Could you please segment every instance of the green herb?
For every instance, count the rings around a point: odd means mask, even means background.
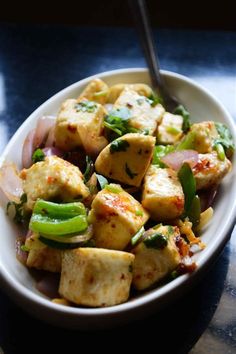
[[[108,181],[104,176],[97,174],[96,175],[97,179],[101,189],[104,189],[107,184],[108,186]]]
[[[53,218],[58,218],[65,219],[73,217],[79,215],[86,215],[86,210],[84,205],[80,202],[64,203],[60,204],[43,200],[44,199],[38,199],[35,204],[34,207],[33,212],[37,214],[39,214]]]
[[[53,218],[39,214],[33,213],[30,220],[29,229],[35,232],[37,232],[43,235],[52,235],[65,237],[68,235],[75,234],[79,232],[84,231],[88,226],[87,221],[87,217],[84,215],[78,215],[67,219]]]
[[[93,113],[97,108],[97,103],[96,103],[92,101],[82,101],[78,103],[76,103],[74,107],[77,112],[84,112]]]
[[[156,233],[154,234],[153,234],[144,239],[144,243],[147,248],[162,249],[164,249],[168,244],[168,238],[164,235],[160,233]]]
[[[20,203],[16,203],[12,201],[10,202],[8,202],[6,209],[7,214],[9,214],[9,211],[12,206],[15,210],[14,211],[15,213],[13,219],[16,223],[24,223],[28,217],[27,213],[25,212],[24,205],[27,201],[27,195],[24,193],[23,193],[20,198]]]
[[[186,150],[190,149],[194,150],[195,148],[195,143],[196,133],[194,131],[190,131],[179,144],[176,148],[177,151],[182,150]]]
[[[29,229],[40,234],[45,237],[50,236],[71,237],[71,235],[76,234],[83,231],[87,229],[88,225],[87,220],[86,210],[83,204],[79,202],[58,204],[42,200],[38,200],[35,204],[29,225]]]
[[[148,128],[144,128],[142,132],[143,135],[149,135],[150,132]]]
[[[133,271],[133,265],[131,263],[128,268],[128,270],[131,274]]]
[[[145,231],[144,227],[142,226],[136,234],[132,237],[131,241],[131,245],[134,246],[136,245],[139,240],[140,240],[143,235]]]
[[[176,127],[172,126],[167,126],[166,129],[167,133],[171,134],[172,135],[177,135],[181,133],[182,131],[182,130]]]
[[[174,146],[172,145],[165,145],[167,146],[161,145],[156,145],[154,149],[152,164],[155,165],[156,165],[161,168],[164,168],[165,166],[165,165],[161,160],[161,158],[170,153],[174,151]]]
[[[185,200],[185,212],[188,216],[188,212],[192,204],[196,191],[196,182],[191,168],[188,163],[184,163],[180,169],[178,173],[178,177],[181,183],[183,189]]]
[[[154,226],[153,227],[154,231],[155,230],[161,227],[162,226],[164,225],[161,223],[160,223]]]
[[[188,111],[187,111],[183,105],[178,105],[180,106],[177,106],[173,113],[179,115],[181,115],[183,118],[183,120],[182,129],[185,134],[190,128],[190,115]]]
[[[126,151],[130,145],[126,140],[115,140],[111,143],[110,148],[111,155],[112,154],[116,152],[125,151]]]
[[[118,185],[112,184],[109,185],[108,183],[107,185],[105,185],[104,189],[105,189],[110,192],[118,194],[118,193],[122,192],[122,188]]]
[[[223,144],[218,143],[216,145],[215,143],[213,147],[214,149],[215,150],[216,150],[218,158],[222,161],[226,160],[225,159],[225,151],[223,146],[221,145]]]
[[[136,176],[139,174],[132,172],[127,163],[125,165],[125,171],[128,176],[132,179],[136,177],[134,176]]]
[[[35,150],[32,156],[32,159],[33,163],[40,162],[38,161],[43,161],[45,157],[45,155],[42,149],[39,148]]]
[[[153,108],[154,107],[158,104],[161,103],[159,104],[163,104],[163,99],[159,96],[153,92],[148,98],[150,102],[150,104]]]
[[[24,252],[29,252],[30,251],[29,247],[28,247],[24,244],[22,245],[21,245],[20,249]]]
[[[173,280],[177,278],[177,276],[178,278],[180,274],[179,273],[177,270],[172,271],[170,274],[170,278],[169,276],[170,280]]]
[[[104,125],[107,128],[115,132],[120,136],[130,132],[138,132],[138,130],[129,126],[129,119],[131,118],[131,114],[129,109],[125,107],[124,107],[113,110],[105,117]]]
[[[143,216],[143,212],[140,210],[136,210],[135,213],[136,216]]]
[[[201,209],[201,205],[199,196],[195,195],[193,199],[187,215],[189,219],[193,224],[194,228],[195,227],[199,224],[200,220]]]
[[[137,101],[138,105],[142,105],[144,102],[145,101],[143,97],[142,98],[138,98]]]
[[[86,159],[86,168],[84,174],[84,179],[85,183],[88,182],[88,181],[92,175],[94,170],[94,165],[92,160],[87,154]]]
[[[169,225],[167,226],[168,230],[168,234],[172,235],[174,233],[174,229],[173,226]]]
[[[233,138],[229,129],[228,128],[228,127],[221,123],[215,123],[215,126],[220,138],[216,139],[215,138],[214,145],[220,144],[223,146],[227,157],[230,157],[235,149],[235,145],[233,141]]]

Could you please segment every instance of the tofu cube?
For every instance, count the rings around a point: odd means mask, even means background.
[[[95,242],[97,247],[120,250],[124,250],[134,235],[148,219],[148,214],[139,202],[129,194],[122,189],[119,185],[110,184],[98,193],[93,201],[89,217],[89,219],[93,226]]]
[[[117,139],[103,149],[99,155],[95,163],[95,167],[97,172],[105,176],[120,182],[133,186],[140,186],[143,178],[150,164],[152,157],[155,144],[155,138],[151,136],[135,133],[128,133]]]
[[[213,151],[211,153],[203,154],[199,154],[199,160],[197,164],[193,168],[193,172],[196,182],[197,190],[209,188],[215,185],[218,185],[225,176],[231,169],[231,162],[225,157],[224,161],[219,160],[217,152]]]
[[[26,208],[32,210],[35,202],[39,197],[46,200],[52,200],[56,198],[66,202],[75,199],[88,197],[90,193],[84,183],[82,174],[78,167],[56,156],[49,156],[51,157],[46,157],[44,161],[41,161],[34,164],[28,169],[23,169],[20,174],[23,181],[23,189],[27,196],[27,201]]]
[[[183,124],[183,118],[181,115],[177,115],[169,113],[170,112],[165,112],[162,119],[161,123],[158,127],[157,139],[160,144],[174,144],[177,142],[182,138],[183,134],[182,126]]]
[[[104,108],[101,104],[91,101],[84,100],[78,101],[74,99],[67,99],[62,105],[56,120],[55,133],[55,142],[56,146],[64,151],[70,151],[74,149],[79,147],[83,147],[83,145],[80,134],[83,134],[86,129],[87,134],[93,137],[93,141],[94,140],[102,135],[104,127],[103,125],[104,119],[106,112]]]
[[[79,249],[69,250],[64,252],[62,258],[62,269],[59,290],[60,295],[68,300],[80,305],[96,307],[112,306],[124,302],[128,299],[129,295],[132,278],[132,269],[134,257],[131,253],[94,248],[77,248]]]
[[[145,209],[150,213],[151,218],[157,221],[163,221],[173,219],[179,217],[183,213],[184,209],[184,195],[181,184],[178,179],[177,174],[174,170],[166,168],[159,168],[153,165],[151,165],[146,174],[144,180],[143,192],[142,197],[142,204]]]
[[[134,287],[138,290],[143,290],[149,287],[162,279],[175,269],[179,265],[181,258],[177,247],[175,243],[175,238],[180,235],[177,227],[169,226],[161,226],[155,230],[154,228],[147,231],[144,235],[145,238],[149,237],[158,233],[165,236],[167,240],[167,244],[163,249],[152,248],[148,246],[143,242],[139,243],[132,251],[134,253],[135,257],[133,268],[133,283]]]
[[[116,101],[114,105],[114,109],[125,107],[129,109],[131,116],[129,122],[130,126],[143,131],[147,130],[150,135],[155,135],[158,123],[160,122],[161,118],[165,111],[162,105],[158,104],[154,107],[151,106],[150,101],[147,97],[139,95],[137,92],[126,86]]]
[[[121,84],[116,84],[112,86],[109,88],[109,92],[107,100],[107,102],[111,103],[115,103],[115,102],[118,98],[122,92],[125,88],[129,88],[134,91],[138,93],[139,95],[147,97],[150,97],[153,93],[153,92],[149,85],[137,83],[135,84],[129,84],[119,83]]]
[[[196,151],[200,153],[208,153],[210,152],[214,149],[212,148],[214,140],[219,137],[217,130],[213,121],[203,121],[205,122],[196,123],[192,125],[190,131],[194,132],[195,134],[194,146]]]
[[[27,259],[26,265],[30,268],[34,268],[47,271],[54,272],[60,272],[61,270],[61,250],[56,249],[52,248],[49,247],[40,241],[37,234],[33,233],[26,241],[25,245],[29,249],[29,253]]]
[[[93,80],[87,85],[78,98],[78,100],[81,100],[82,98],[86,98],[86,99],[91,101],[95,101],[101,104],[105,104],[107,99],[109,89],[107,84],[105,82],[98,78],[97,78]]]

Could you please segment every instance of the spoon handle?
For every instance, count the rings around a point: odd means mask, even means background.
[[[163,81],[160,74],[160,68],[158,59],[156,56],[156,50],[152,35],[150,28],[149,20],[147,12],[145,0],[129,0],[136,24],[137,30],[138,31],[141,43],[150,72],[150,74],[152,85],[155,91],[160,92],[160,90],[163,86]]]

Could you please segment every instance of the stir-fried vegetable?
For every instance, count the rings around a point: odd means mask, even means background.
[[[66,237],[70,237],[77,233],[81,232],[87,229],[88,226],[85,208],[82,203],[69,203],[69,205],[65,204],[58,204],[40,200],[35,203],[32,216],[30,220],[29,229],[33,231],[42,234],[45,238],[48,235]]]
[[[234,145],[232,134],[231,134],[229,129],[224,124],[220,123],[215,123],[215,126],[220,137],[214,141],[214,146],[218,146],[218,144],[221,144],[225,150],[226,156],[230,157],[235,149],[235,143]],[[218,153],[219,158],[222,159],[223,157],[222,152],[222,148],[220,154],[217,149],[216,149]],[[219,154],[220,155],[222,156],[220,158]]]
[[[177,106],[173,113],[176,114],[181,115],[183,118],[183,123],[182,128],[184,133],[185,133],[189,130],[190,126],[190,115],[188,111],[187,111],[183,105],[179,105],[178,108]]]
[[[166,165],[162,162],[161,158],[175,150],[173,145],[165,145],[167,146],[161,145],[156,145],[154,149],[153,157],[152,162],[152,164],[157,165],[159,167],[164,168]]]
[[[113,131],[120,136],[131,132],[137,132],[138,130],[134,128],[129,125],[129,119],[131,118],[131,114],[129,109],[125,107],[114,110],[112,110],[106,117],[104,122],[104,126],[109,129]]]
[[[184,217],[188,216],[191,221],[192,221],[194,226],[195,226],[199,223],[201,210],[200,203],[200,198],[194,194],[196,194],[196,182],[191,168],[188,163],[184,163],[178,173],[178,177],[181,183],[183,190],[185,198]]]

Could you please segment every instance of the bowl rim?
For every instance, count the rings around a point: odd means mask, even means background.
[[[185,274],[162,286],[157,288],[150,293],[144,293],[139,296],[124,303],[113,306],[100,308],[87,308],[62,306],[53,302],[39,294],[35,293],[31,290],[27,288],[14,278],[0,259],[0,278],[8,289],[11,295],[16,294],[31,303],[37,304],[46,309],[63,314],[68,314],[83,317],[101,317],[105,315],[115,315],[120,312],[124,313],[136,309],[141,306],[160,300],[170,292],[179,288],[189,280],[193,280],[209,262],[209,255],[218,254],[229,238],[229,233],[235,222],[236,198],[220,232],[221,238],[218,237],[216,241],[214,240],[205,248],[204,256],[199,258],[197,269],[191,274]],[[70,90],[86,84],[95,78],[105,79],[114,75],[136,73],[146,73],[149,71],[145,68],[127,68],[125,69],[120,69],[107,71],[93,75],[78,81],[68,86],[55,94],[43,103],[35,110],[28,117],[21,125],[14,134],[9,141],[0,157],[0,166],[4,162],[6,156],[12,148],[19,134],[24,131],[30,120],[40,111],[42,107],[47,105]],[[197,83],[193,80],[183,75],[171,71],[161,70],[161,73],[166,77],[175,78],[186,83],[203,92],[205,96],[211,99],[223,112],[232,133],[236,141],[236,127],[233,119],[221,102],[211,93],[201,85]],[[236,192],[236,183],[234,183],[234,189]]]

